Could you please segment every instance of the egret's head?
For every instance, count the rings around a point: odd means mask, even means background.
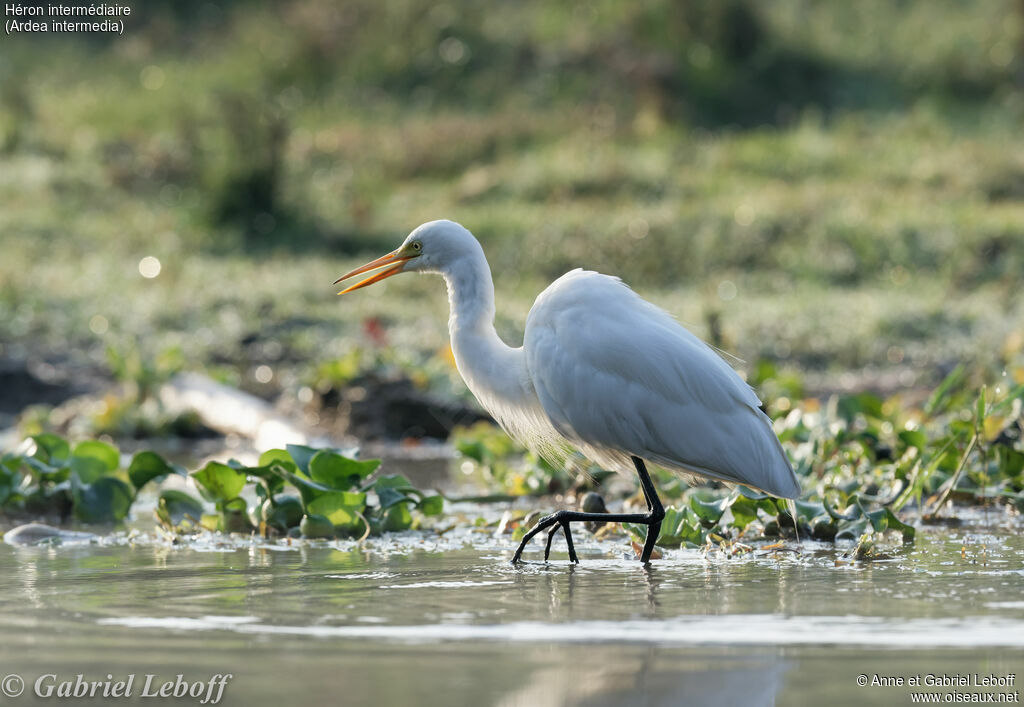
[[[458,223],[446,220],[438,220],[423,224],[411,232],[399,248],[342,276],[335,284],[354,276],[373,271],[377,272],[338,293],[343,294],[369,285],[401,272],[446,272],[450,266],[463,256],[480,250],[479,244],[470,232]]]

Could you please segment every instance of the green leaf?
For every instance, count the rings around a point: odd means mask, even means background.
[[[111,445],[96,440],[88,440],[80,443],[74,447],[70,460],[70,467],[78,476],[80,481],[87,484],[92,483],[105,476],[119,467],[120,461],[119,451]]]
[[[258,461],[258,467],[264,467],[269,466],[275,462],[282,462],[291,465],[295,463],[290,454],[285,449],[269,449],[261,454]]]
[[[759,508],[772,515],[778,515],[778,510],[771,498],[767,496],[759,500],[755,500],[743,495],[738,495],[731,503],[730,508],[734,521],[732,525],[742,532],[758,517],[757,512]]]
[[[794,503],[796,509],[798,520],[802,521],[809,524],[816,517],[825,513],[824,505],[820,502],[814,501],[807,501],[795,500]]]
[[[300,523],[300,530],[303,536],[309,538],[329,538],[334,537],[335,533],[334,524],[326,517],[314,514],[312,515],[305,515]]]
[[[299,490],[304,505],[308,508],[309,504],[325,493],[335,493],[339,491],[313,481],[299,472],[295,473],[285,470],[280,464],[271,466],[271,471],[286,480]]]
[[[54,465],[56,465],[67,460],[70,456],[70,447],[67,441],[56,435],[46,433],[34,435],[30,438],[37,444],[37,450],[36,455],[38,459],[40,453],[46,456],[42,460]]]
[[[397,504],[404,503],[415,503],[416,499],[409,496],[396,489],[387,487],[375,488],[377,494],[380,507],[382,510],[390,508]]]
[[[357,513],[363,513],[366,507],[366,494],[362,493],[342,492],[329,492],[321,495],[306,506],[306,512],[310,515],[320,515],[329,519],[334,526],[353,532],[359,530],[363,523]]]
[[[716,524],[729,506],[730,502],[729,496],[712,501],[705,501],[695,495],[690,497],[690,506],[692,509],[701,520],[712,525]]]
[[[105,465],[103,461],[93,457],[73,457],[70,461],[72,471],[84,483],[93,483],[106,476],[110,471]]]
[[[393,474],[380,477],[374,483],[374,488],[378,490],[384,488],[415,490],[410,480],[402,474]]]
[[[398,531],[407,530],[412,525],[412,517],[407,504],[397,504],[388,510],[384,520],[383,527],[384,531]]]
[[[310,473],[309,464],[311,460],[319,450],[314,448],[302,445],[286,445],[287,452],[299,469],[307,475]]]
[[[304,514],[303,503],[295,496],[281,494],[272,500],[268,499],[263,503],[262,512],[262,518],[267,525],[282,531],[285,531],[300,524]]]
[[[264,497],[276,495],[284,489],[285,479],[274,469],[275,465],[291,473],[297,469],[290,458],[286,460],[271,460],[268,464],[255,467],[240,466],[236,468],[250,477],[258,479],[261,485],[257,487],[257,494]]]
[[[455,446],[459,454],[475,461],[479,464],[483,464],[485,456],[487,452],[485,445],[481,442],[477,440],[458,440]]]
[[[197,520],[201,519],[203,512],[203,507],[202,503],[189,494],[175,489],[163,489],[160,494],[158,502],[160,508],[166,511],[173,524],[180,524],[187,515]]]
[[[419,503],[419,510],[426,516],[439,516],[443,513],[444,503],[443,497],[439,495],[425,496]]]
[[[56,478],[52,480],[62,480],[66,477],[67,467],[54,466],[35,457],[29,456],[19,457],[18,461],[28,467],[39,475]]]
[[[843,495],[841,490],[835,487],[825,487],[822,497],[822,505],[825,511],[833,520],[840,521],[853,521],[858,519],[862,514],[862,510],[854,497],[848,501],[842,501]],[[846,513],[841,513],[833,507],[829,499],[832,492],[840,498],[842,503],[848,503],[848,509]]]
[[[748,499],[757,500],[769,499],[773,497],[769,494],[754,490],[744,485],[737,485],[735,489],[740,495]]]
[[[82,522],[99,523],[120,522],[127,516],[134,498],[134,491],[127,483],[113,476],[103,476],[93,483],[83,483],[79,481],[76,474],[73,478],[72,489],[73,512],[75,517]]]
[[[880,510],[884,515],[886,529],[891,529],[900,531],[902,536],[902,541],[905,543],[913,542],[916,535],[916,530],[914,527],[904,523],[888,508],[884,508]],[[874,526],[875,522],[872,518],[872,523]],[[867,515],[871,518],[871,512]]]
[[[867,518],[862,516],[855,520],[844,520],[839,522],[837,526],[836,540],[855,540],[860,538],[868,530],[869,522]]]
[[[128,469],[128,477],[137,491],[150,481],[158,477],[175,473],[175,469],[159,455],[151,451],[142,451],[134,454]]]
[[[120,455],[118,449],[111,445],[97,440],[88,440],[79,443],[75,446],[71,456],[73,468],[75,459],[95,459],[100,462],[104,471],[113,471],[119,468],[120,464]]]
[[[208,500],[222,505],[238,497],[245,485],[246,479],[246,474],[221,463],[210,461],[201,469],[192,473],[192,477],[199,486],[201,492]]]
[[[312,479],[332,488],[341,489],[346,489],[358,484],[360,480],[367,477],[375,471],[380,465],[380,460],[374,460],[358,461],[350,459],[329,450],[321,450],[314,455],[309,462],[309,474]]]

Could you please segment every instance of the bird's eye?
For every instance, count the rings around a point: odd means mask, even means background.
[[[412,247],[415,251],[420,251],[422,247],[421,243],[419,242],[413,242],[412,245],[411,243]]]

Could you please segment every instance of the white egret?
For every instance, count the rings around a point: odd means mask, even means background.
[[[513,438],[558,464],[575,450],[604,468],[629,474],[635,467],[648,508],[648,513],[599,514],[562,510],[543,518],[526,534],[511,561],[518,562],[527,543],[539,532],[549,529],[545,560],[554,534],[561,528],[566,538],[571,562],[578,562],[569,526],[573,522],[593,520],[644,524],[649,528],[640,560],[649,561],[665,512],[645,465],[645,460],[685,475],[747,485],[780,497],[793,498],[801,491],[789,461],[755,393],[720,356],[666,312],[640,297],[617,278],[579,269],[564,274],[539,295],[527,318],[522,348],[505,345],[494,329],[494,290],[490,269],[480,244],[468,230],[452,221],[438,220],[418,226],[396,250],[342,276],[334,284],[363,273],[377,272],[338,293],[342,295],[405,271],[442,274],[447,284],[450,306],[449,332],[457,369],[479,402]]]

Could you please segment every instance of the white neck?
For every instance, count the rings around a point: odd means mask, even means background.
[[[490,269],[481,249],[478,253],[467,254],[450,264],[443,273],[448,291],[450,307],[449,328],[453,346],[458,331],[491,332],[497,337],[493,325],[495,313],[494,298],[494,288]]]
[[[496,417],[503,416],[497,407],[529,403],[535,395],[526,370],[523,348],[511,348],[501,340],[494,327],[494,288],[490,270],[481,248],[477,246],[448,265],[442,273],[448,288],[450,307],[449,329],[453,354],[459,371],[468,386],[483,406]]]

